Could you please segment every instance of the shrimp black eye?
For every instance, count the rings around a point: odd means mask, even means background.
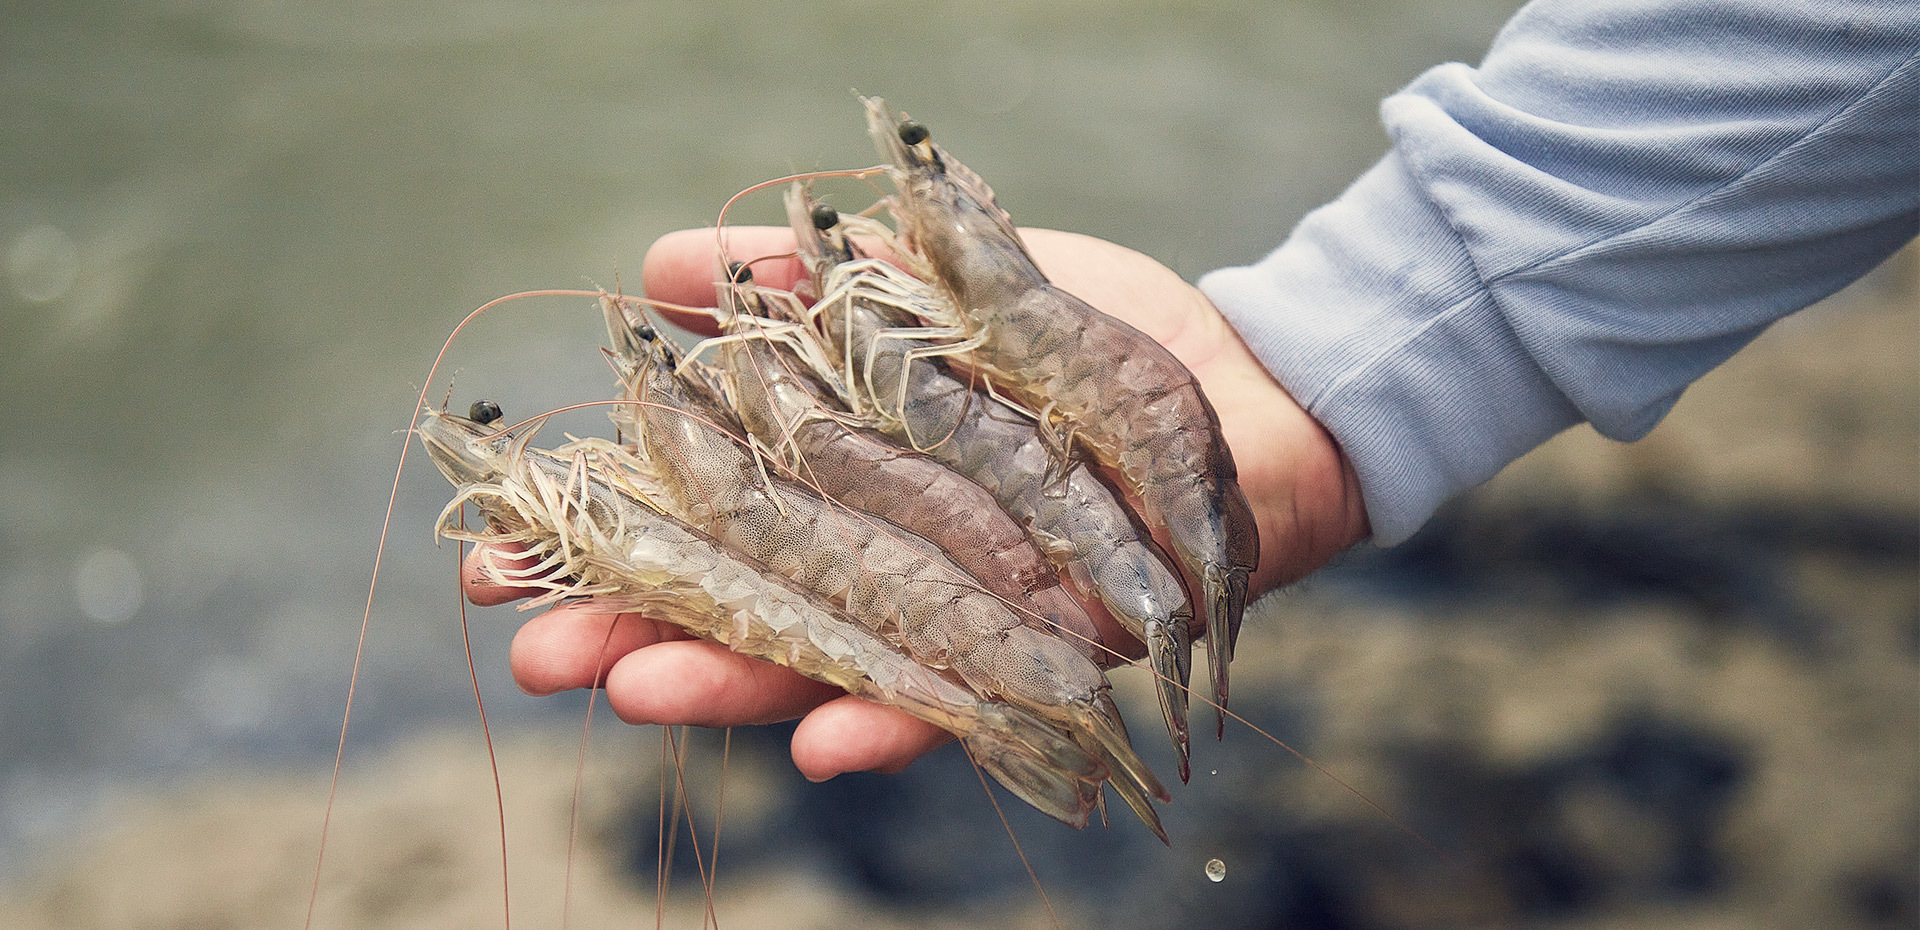
[[[502,419],[504,415],[501,407],[495,402],[488,400],[476,400],[471,406],[469,412],[469,419],[480,425],[487,425]]]
[[[641,322],[636,324],[631,328],[636,337],[643,341],[650,342],[654,340],[656,336],[656,330],[649,323]]]
[[[898,136],[902,142],[908,145],[916,145],[927,140],[930,136],[930,132],[924,125],[912,120],[904,120],[899,125],[897,130]]]
[[[830,230],[839,223],[839,215],[836,209],[826,204],[818,204],[811,211],[811,222],[817,230],[824,231]]]
[[[753,279],[752,269],[740,262],[732,262],[729,266],[729,277],[731,282],[737,284],[744,284],[751,283]]]

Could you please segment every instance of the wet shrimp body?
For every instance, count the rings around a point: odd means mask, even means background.
[[[737,337],[721,341],[722,372],[728,396],[746,429],[784,461],[794,473],[831,500],[911,528],[1040,631],[1059,634],[1091,660],[1101,659],[1098,632],[1085,612],[1061,584],[1057,571],[988,490],[931,456],[905,449],[876,431],[849,426],[833,395],[785,339],[762,336],[766,320],[735,316],[728,327]]]
[[[1189,778],[1189,690],[1193,638],[1204,630],[1223,718],[1230,653],[1258,553],[1255,527],[1215,413],[1192,374],[1158,343],[1054,286],[1042,275],[985,183],[877,100],[867,100],[870,129],[892,166],[796,175],[811,180],[890,173],[896,191],[873,209],[843,216],[810,202],[801,184],[789,193],[789,214],[810,279],[788,294],[757,288],[729,253],[726,212],[738,198],[794,179],[753,184],[722,206],[715,239],[722,336],[711,342],[724,367],[690,359],[643,322],[646,306],[679,316],[697,308],[600,292],[621,385],[614,440],[581,439],[547,452],[492,426],[499,410],[477,405],[469,419],[426,410],[418,432],[435,464],[460,489],[440,520],[441,535],[483,544],[479,569],[493,585],[539,591],[527,607],[581,597],[607,613],[633,611],[951,731],[979,768],[1036,809],[1077,828],[1087,824],[1109,785],[1163,843],[1169,839],[1153,802],[1172,797],[1134,749],[1097,655],[1106,653],[1080,602],[1095,599],[1145,646],[1183,783]],[[886,264],[859,254],[849,237],[882,241]],[[515,298],[594,293],[552,289],[499,297],[467,317]],[[453,520],[471,503],[486,520],[477,531]]]
[[[536,451],[469,418],[430,412],[419,432],[433,462],[460,490],[442,520],[441,535],[492,544],[513,544],[536,563],[532,569],[509,568],[497,559],[486,564],[494,583],[547,588],[539,602],[589,593],[608,611],[635,610],[677,625],[741,654],[767,660],[942,727],[958,736],[981,766],[1030,805],[1076,827],[1086,824],[1108,772],[1101,761],[1029,712],[987,699],[921,665],[893,644],[819,597],[662,512],[641,490],[625,450],[604,441],[584,440],[552,452]],[[449,521],[469,501],[487,518],[485,532],[467,531]]]
[[[617,416],[638,441],[640,467],[672,492],[663,503],[676,516],[840,606],[854,620],[900,644],[915,660],[932,669],[950,671],[981,697],[1013,704],[1059,725],[1079,744],[1098,755],[1116,775],[1109,783],[1164,842],[1165,836],[1149,799],[1171,797],[1132,748],[1106,678],[1095,665],[1061,637],[1035,629],[950,562],[931,557],[932,544],[883,519],[829,502],[797,483],[769,478],[733,435],[716,427],[732,418],[697,380],[677,377],[678,353],[646,328],[627,325],[621,308],[606,301],[610,332],[626,373],[628,403]]]
[[[964,332],[968,362],[986,372],[997,386],[1048,420],[1057,434],[1057,456],[1075,442],[1121,473],[1154,524],[1164,525],[1176,556],[1186,569],[1203,608],[1217,702],[1227,702],[1227,666],[1245,602],[1248,579],[1258,560],[1257,530],[1214,411],[1191,372],[1158,342],[1051,284],[1039,270],[985,183],[933,143],[924,128],[889,113],[881,100],[865,97],[870,132],[891,168],[897,192],[888,203],[912,249],[924,260],[956,309],[952,324]]]
[[[1032,419],[950,371],[939,357],[908,358],[933,344],[897,335],[915,325],[914,316],[896,305],[899,301],[862,284],[863,272],[849,280],[837,272],[859,260],[830,208],[811,202],[798,185],[788,192],[788,211],[817,291],[828,295],[812,308],[813,329],[827,345],[826,355],[844,367],[843,378],[854,396],[865,399],[879,428],[905,443],[921,439],[930,455],[984,486],[1089,597],[1097,597],[1129,632],[1147,644],[1165,722],[1176,748],[1182,781],[1188,778],[1187,684],[1190,676],[1191,612],[1175,569],[1110,489],[1084,465],[1075,462],[1063,477],[1051,477],[1052,459]]]

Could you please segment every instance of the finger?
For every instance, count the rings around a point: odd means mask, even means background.
[[[718,644],[697,640],[661,642],[626,655],[611,669],[606,684],[609,704],[623,721],[634,724],[725,726],[762,724],[794,719],[844,691],[805,678],[790,670],[733,653]]]
[[[792,231],[779,227],[727,227],[722,235],[711,228],[681,230],[666,234],[654,243],[643,260],[642,284],[648,298],[696,307],[711,307],[716,304],[715,283],[724,279],[719,256],[723,244],[729,260],[750,264],[756,283],[787,290],[806,276],[803,264],[794,256],[795,242]],[[673,323],[707,335],[718,332],[710,316],[667,312]]]
[[[896,709],[884,707],[848,694],[820,706],[801,721],[792,737],[792,755],[797,767],[810,781],[823,781],[845,772],[872,771],[891,773],[901,771],[923,754],[953,739],[952,733]]]
[[[643,260],[642,285],[648,298],[696,307],[711,307],[716,304],[715,283],[725,278],[720,264],[723,250],[727,260],[748,265],[755,284],[790,291],[807,279],[807,269],[795,253],[794,233],[785,227],[743,226],[726,228],[721,235],[711,228],[681,230],[666,234],[655,242]],[[718,332],[714,322],[708,315],[662,310],[674,324],[708,336]],[[891,251],[865,237],[856,237],[856,242],[867,256],[891,260]]]
[[[557,607],[529,620],[516,634],[508,655],[514,679],[523,692],[537,696],[590,687],[603,680],[610,669],[623,656],[650,645],[684,636],[676,628],[659,624],[635,614],[612,614],[595,610],[591,600]]]
[[[517,549],[501,546],[476,545],[463,560],[461,572],[461,584],[468,600],[477,606],[492,606],[543,593],[541,588],[499,585],[489,577],[488,566],[510,570],[526,569],[536,561],[531,558],[513,558],[512,553]]]

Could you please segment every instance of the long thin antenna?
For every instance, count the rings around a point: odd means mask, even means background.
[[[471,645],[465,598],[459,598],[459,616],[464,652],[491,768],[499,820],[503,906],[503,925],[510,930],[511,918],[507,828],[504,807],[504,795],[497,758],[481,693]],[[459,567],[464,564],[466,545],[463,541],[456,549],[456,580],[459,576]],[[464,528],[464,513],[461,522]]]

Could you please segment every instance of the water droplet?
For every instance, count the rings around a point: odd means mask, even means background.
[[[1217,883],[1223,881],[1226,875],[1226,865],[1220,858],[1209,859],[1205,866],[1205,874],[1210,881]]]
[[[6,269],[16,295],[30,303],[45,303],[64,296],[76,280],[78,265],[78,251],[74,243],[62,229],[49,225],[39,225],[26,230],[15,239],[6,256]]]
[[[1217,776],[1220,772],[1216,769],[1210,770],[1210,775]]]
[[[142,572],[130,556],[118,549],[99,549],[86,554],[76,566],[73,579],[75,600],[81,611],[90,618],[102,624],[115,625],[125,622],[137,612],[144,599]]]

